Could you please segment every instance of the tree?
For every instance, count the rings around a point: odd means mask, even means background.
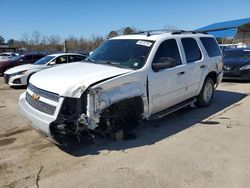
[[[123,34],[125,35],[130,34],[135,32],[135,29],[130,27],[127,27],[123,29]]]
[[[27,33],[23,33],[23,41],[28,45],[30,41],[29,40],[29,34]]]
[[[7,43],[9,44],[7,45],[14,45],[15,41],[14,39],[9,39]]]
[[[5,40],[0,34],[0,44],[4,44]]]
[[[118,33],[116,31],[112,30],[112,32],[111,30],[107,37],[107,39],[108,39],[118,36]]]
[[[41,35],[38,31],[33,31],[32,36],[32,40],[35,45],[38,45],[40,43]]]

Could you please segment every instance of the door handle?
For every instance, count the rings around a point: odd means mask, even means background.
[[[206,66],[205,65],[201,65],[200,68],[205,68]]]
[[[178,75],[182,75],[186,73],[183,71],[178,73],[176,74]]]

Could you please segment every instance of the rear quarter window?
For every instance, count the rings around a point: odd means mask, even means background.
[[[222,55],[221,54],[221,52],[219,48],[219,47],[214,38],[208,37],[200,37],[200,39],[203,45],[207,52],[209,57],[213,57]]]
[[[181,40],[184,50],[186,58],[187,63],[195,62],[196,61],[201,60],[202,56],[200,49],[195,39],[193,38],[182,38]]]

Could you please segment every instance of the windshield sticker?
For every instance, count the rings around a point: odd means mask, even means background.
[[[153,44],[152,43],[147,41],[142,41],[140,40],[135,44],[144,46],[149,47]]]

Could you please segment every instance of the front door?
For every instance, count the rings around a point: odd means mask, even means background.
[[[186,93],[186,83],[187,85],[186,79],[187,65],[183,64],[180,56],[179,47],[175,39],[169,39],[161,43],[157,51],[153,60],[152,64],[160,63],[162,59],[170,58],[174,60],[176,65],[173,67],[159,70],[157,72],[152,69],[152,73],[150,73],[148,77],[149,89],[150,105],[149,103],[151,114],[159,112],[171,106],[181,102]]]

